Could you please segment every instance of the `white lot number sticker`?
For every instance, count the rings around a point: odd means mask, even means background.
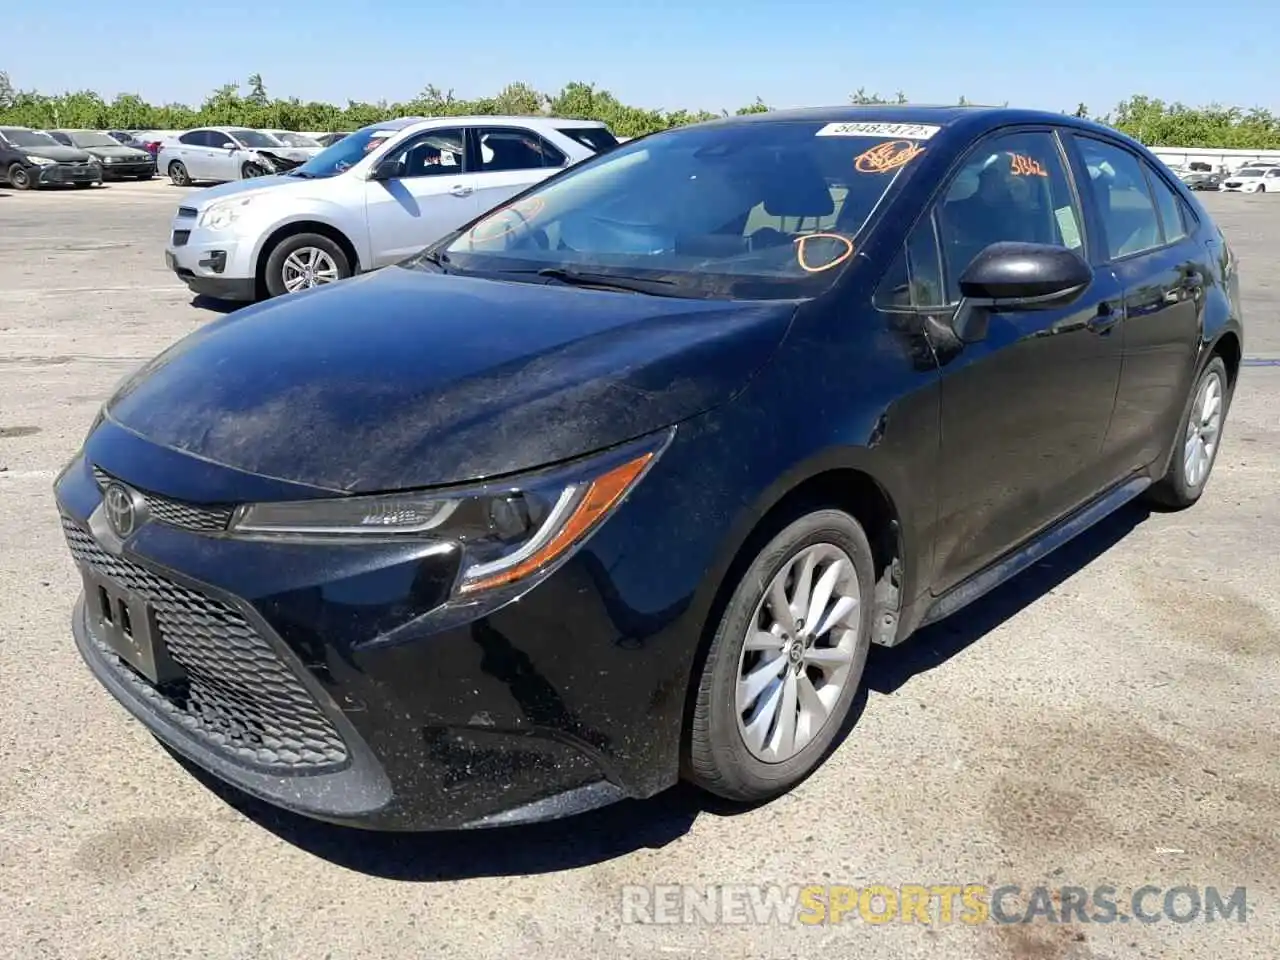
[[[1082,241],[1078,225],[1072,207],[1070,205],[1055,209],[1055,214],[1058,224],[1063,244],[1070,249],[1077,249],[1082,247]]]
[[[816,136],[875,137],[903,139],[928,140],[942,128],[934,125],[880,122],[842,122],[828,124],[816,132]]]

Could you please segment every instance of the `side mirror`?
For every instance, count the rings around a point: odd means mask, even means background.
[[[995,309],[1008,308],[1021,309],[1064,305],[1075,299],[1092,281],[1093,271],[1087,262],[1074,251],[1055,245],[1015,242],[1000,242],[988,246],[978,254],[961,275],[959,285],[963,297],[983,306]]]
[[[1087,262],[1075,252],[1062,246],[1019,242],[998,242],[983,249],[962,273],[959,282],[962,301],[953,322],[955,334],[964,342],[977,342],[986,337],[991,313],[1003,310],[1029,310],[1065,306],[1077,298],[1092,281],[1093,271]]]
[[[388,181],[400,178],[404,175],[404,166],[401,161],[394,159],[384,159],[375,166],[369,175],[369,180],[380,181]]]

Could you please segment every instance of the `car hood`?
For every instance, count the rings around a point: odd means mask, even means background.
[[[195,206],[202,209],[215,201],[231,196],[244,196],[261,192],[292,188],[299,188],[313,182],[301,178],[278,175],[265,176],[227,182],[198,191]],[[183,200],[184,204],[190,205],[189,201]]]
[[[100,158],[116,157],[129,160],[148,161],[152,159],[146,150],[120,145],[114,147],[108,146],[84,148],[85,152]]]
[[[796,303],[694,300],[454,276],[399,266],[250,307],[211,324],[174,345],[127,381],[107,405],[114,422],[153,443],[242,471],[331,490],[370,492],[464,482],[536,468],[644,435],[730,400],[772,355],[788,328]]]
[[[23,147],[14,147],[18,152],[30,157],[40,157],[60,162],[86,162],[93,159],[87,152],[78,148],[60,145],[51,145],[47,146]]]

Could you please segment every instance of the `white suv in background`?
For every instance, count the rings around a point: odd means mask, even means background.
[[[1219,190],[1225,192],[1242,192],[1253,193],[1280,192],[1280,166],[1265,164],[1249,164],[1224,179],[1219,186]]]
[[[190,194],[176,211],[166,252],[166,263],[195,293],[219,299],[249,301],[304,289],[400,261],[546,177],[618,143],[603,122],[537,117],[480,117],[404,118],[368,126],[342,139],[302,165],[284,174],[229,183]]]

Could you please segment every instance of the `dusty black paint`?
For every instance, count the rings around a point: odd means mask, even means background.
[[[692,301],[459,277],[392,268],[300,297],[265,302],[195,334],[147,377],[109,404],[111,418],[158,444],[247,471],[332,489],[372,491],[450,483],[525,470],[632,438],[699,413],[732,397],[773,351],[784,334],[795,305]]]

